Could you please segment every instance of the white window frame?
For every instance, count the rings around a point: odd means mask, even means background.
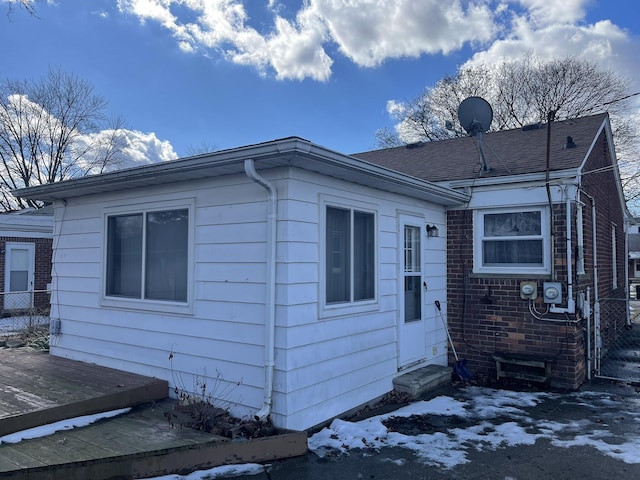
[[[550,262],[549,209],[545,206],[521,206],[517,207],[482,209],[474,210],[474,223],[473,227],[474,233],[474,273],[483,274],[505,274],[542,275],[550,273]],[[498,214],[528,212],[537,210],[541,215],[541,235],[527,237],[523,236],[513,237],[514,240],[538,239],[542,239],[542,265],[538,266],[534,266],[526,264],[483,265],[483,260],[484,220],[486,214]],[[502,240],[509,240],[510,237],[498,237]],[[486,237],[489,238],[499,238],[497,237]]]
[[[378,212],[374,205],[368,203],[333,197],[327,197],[320,200],[320,216],[321,222],[319,248],[320,271],[319,292],[319,317],[324,318],[368,312],[379,310],[379,241]],[[327,245],[326,241],[327,229],[327,208],[333,208],[351,211],[351,216],[353,220],[353,212],[357,211],[373,215],[374,229],[374,298],[353,301],[353,288],[354,276],[352,271],[351,286],[351,300],[346,302],[332,303],[327,303],[326,286]],[[351,254],[353,251],[353,232],[351,232],[350,244]]]
[[[193,279],[194,265],[194,240],[195,198],[179,199],[173,201],[162,201],[110,207],[103,209],[103,240],[101,302],[101,306],[119,308],[181,314],[193,314],[194,283]],[[187,301],[180,301],[160,300],[140,298],[133,298],[107,295],[108,241],[108,223],[110,217],[137,214],[146,214],[150,213],[186,209],[188,213],[187,291]]]

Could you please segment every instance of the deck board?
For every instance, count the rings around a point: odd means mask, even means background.
[[[0,349],[0,436],[64,419],[132,406],[130,413],[97,421],[89,426],[60,431],[48,436],[12,443],[0,443],[0,479],[76,480],[118,478],[136,478],[191,471],[223,464],[268,461],[306,453],[306,432],[288,432],[272,437],[238,442],[168,422],[166,413],[174,409],[177,400],[167,398],[168,382],[22,349]]]
[[[64,419],[137,405],[165,398],[168,394],[168,385],[166,381],[122,371],[23,349],[0,348],[0,436]]]
[[[17,474],[18,470],[29,469],[39,471],[46,465],[48,471],[54,471],[56,466],[64,473],[67,465],[94,464],[99,461],[106,465],[126,462],[128,457],[137,458],[142,457],[149,452],[167,452],[173,449],[191,449],[195,447],[229,443],[229,439],[187,428],[173,427],[165,420],[164,413],[172,409],[175,401],[170,399],[136,407],[127,414],[96,422],[90,426],[57,432],[49,436],[27,440],[14,444],[0,444],[0,477],[12,474]]]

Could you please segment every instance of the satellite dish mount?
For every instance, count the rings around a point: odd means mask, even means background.
[[[493,112],[489,103],[481,97],[473,96],[467,98],[461,102],[458,108],[458,118],[461,125],[470,136],[475,136],[478,140],[478,146],[480,154],[480,159],[483,172],[488,172],[490,168],[484,155],[482,143],[482,136],[490,127],[493,117]]]

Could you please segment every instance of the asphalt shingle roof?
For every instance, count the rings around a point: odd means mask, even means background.
[[[470,179],[480,177],[494,177],[542,172],[546,170],[547,124],[543,124],[536,128],[507,130],[487,133],[482,136],[484,156],[490,169],[488,172],[481,172],[481,164],[477,138],[467,137],[424,143],[417,145],[370,151],[352,154],[357,158],[433,182]],[[550,171],[576,168],[581,165],[608,114],[604,113],[596,115],[551,123],[550,162]],[[568,136],[572,137],[575,148],[565,148]]]

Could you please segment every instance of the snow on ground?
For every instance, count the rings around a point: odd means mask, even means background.
[[[60,421],[53,423],[32,428],[0,437],[0,445],[3,443],[17,443],[23,440],[37,438],[47,436],[59,431],[82,427],[89,425],[101,419],[110,418],[129,412],[132,408],[125,408],[107,412],[103,412],[98,414],[88,415]]]
[[[498,390],[481,387],[468,387],[460,390],[458,398],[439,396],[428,401],[417,401],[390,413],[354,422],[337,419],[328,426],[308,439],[309,449],[320,457],[339,454],[348,454],[350,450],[363,449],[375,453],[386,447],[397,447],[410,450],[424,463],[444,468],[450,468],[469,462],[467,454],[472,448],[479,451],[495,450],[517,445],[533,445],[540,439],[546,439],[555,447],[590,446],[604,454],[628,463],[640,463],[640,436],[617,434],[609,429],[609,423],[623,422],[640,426],[640,409],[632,411],[610,394],[597,392],[580,392],[571,394],[533,393]],[[96,415],[80,417],[0,437],[0,443],[14,443],[25,439],[48,435],[58,431],[89,425],[97,420],[126,413],[128,408]],[[270,467],[257,464],[244,464],[217,467],[183,476],[171,475],[156,477],[152,480],[191,480],[225,478],[243,475],[258,475]],[[572,409],[585,408],[590,414],[576,420],[553,421],[535,418],[525,409],[534,407],[548,400]],[[414,422],[413,416],[430,416],[434,425],[440,425],[431,433],[417,433],[407,434],[388,429],[383,422],[401,420],[410,425]]]
[[[0,336],[9,336],[21,333],[24,330],[29,327],[43,326],[48,325],[50,319],[48,316],[36,315],[30,316],[17,316],[0,318]]]
[[[197,471],[187,475],[170,475],[155,477],[146,480],[213,480],[219,478],[226,478],[243,475],[255,475],[265,472],[265,466],[258,464],[242,464],[240,465],[227,465],[213,468],[207,470]]]
[[[411,450],[426,464],[448,468],[468,462],[467,453],[470,449],[484,451],[518,445],[534,445],[538,439],[548,439],[552,445],[560,447],[590,446],[605,454],[628,463],[640,463],[640,438],[630,436],[612,443],[610,439],[613,435],[604,423],[585,419],[577,421],[557,422],[535,420],[522,407],[533,407],[547,399],[556,399],[594,407],[610,408],[619,405],[609,394],[589,392],[562,396],[548,393],[528,393],[498,390],[478,387],[468,387],[461,392],[465,397],[459,399],[441,396],[428,401],[418,402],[390,413],[355,422],[336,419],[327,427],[309,438],[309,449],[321,457],[326,455],[345,454],[354,449],[367,449],[377,451],[386,447],[399,447]],[[459,422],[467,426],[454,427],[456,422],[450,422],[452,426],[431,433],[405,434],[388,430],[382,422],[393,417],[406,417],[413,415],[437,415],[461,418]],[[640,422],[640,412],[626,411],[625,415],[628,421]]]

